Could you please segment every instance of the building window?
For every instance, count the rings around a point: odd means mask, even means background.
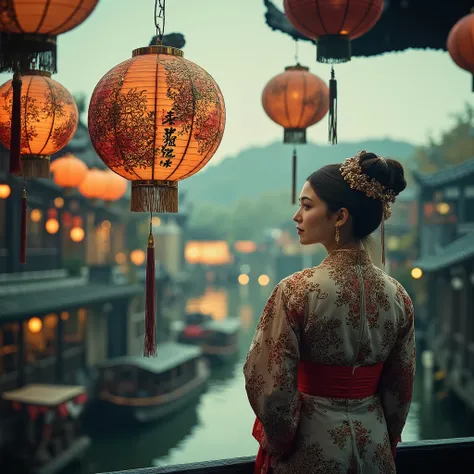
[[[4,323],[0,328],[0,376],[15,372],[18,368],[18,354],[19,332],[19,323]]]
[[[33,364],[37,361],[46,359],[50,357],[54,357],[56,352],[57,334],[57,314],[50,314],[41,319],[37,317],[30,318],[24,325],[25,355],[25,360],[26,364]]]
[[[63,323],[63,339],[65,348],[81,346],[84,345],[85,340],[85,336],[87,316],[87,310],[81,307],[80,309],[68,312],[62,312],[60,316]]]

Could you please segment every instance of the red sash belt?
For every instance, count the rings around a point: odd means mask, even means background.
[[[356,367],[331,365],[314,363],[309,361],[300,361],[298,367],[298,388],[299,392],[313,396],[328,398],[355,399],[362,399],[376,394],[381,373],[383,367],[383,363],[367,366]],[[270,456],[262,447],[265,436],[263,427],[257,418],[253,428],[253,435],[260,444],[260,448],[257,457],[255,465],[255,474],[266,474],[271,464],[271,460]]]

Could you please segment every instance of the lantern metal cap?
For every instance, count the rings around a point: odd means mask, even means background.
[[[285,71],[293,71],[291,70],[298,71],[309,71],[309,68],[298,63],[297,64],[293,66],[289,66],[285,67]]]
[[[138,48],[132,51],[132,57],[149,54],[157,54],[170,55],[180,57],[184,57],[183,51],[177,48],[161,45],[154,45],[140,48]]]
[[[52,74],[50,71],[39,70],[33,69],[29,69],[22,72],[22,75],[35,76],[39,76],[51,78]]]

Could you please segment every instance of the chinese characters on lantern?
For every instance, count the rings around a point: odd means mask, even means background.
[[[161,147],[161,156],[160,165],[168,169],[172,164],[172,160],[175,156],[174,152],[174,148],[176,145],[176,140],[177,136],[173,134],[178,130],[174,127],[176,118],[174,114],[174,110],[170,109],[163,119],[161,124],[169,126],[164,129],[163,140],[163,144]]]

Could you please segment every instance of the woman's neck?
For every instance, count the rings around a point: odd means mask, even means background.
[[[363,247],[361,241],[357,240],[351,240],[341,243],[339,243],[333,242],[332,245],[325,245],[326,251],[327,249],[328,254],[330,254],[335,251],[340,250],[344,250],[344,249],[348,250],[352,249],[357,250],[361,250]]]

